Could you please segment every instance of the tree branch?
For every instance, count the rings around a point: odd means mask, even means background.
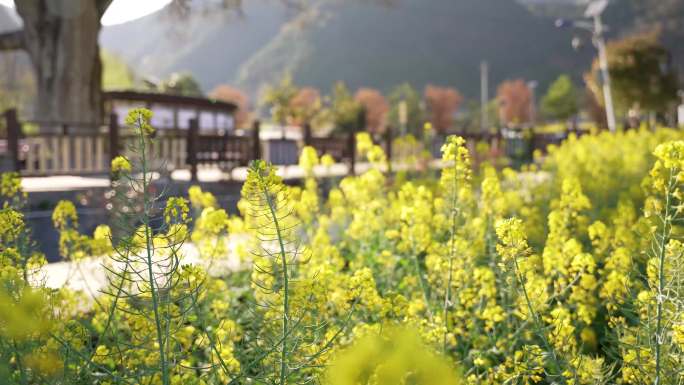
[[[25,39],[25,34],[23,30],[0,33],[0,51],[22,50],[26,48]]]

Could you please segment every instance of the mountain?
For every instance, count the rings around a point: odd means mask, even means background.
[[[103,27],[100,38],[103,49],[119,57],[140,77],[156,79],[166,78],[173,72],[190,72],[207,92],[220,83],[238,84],[254,97],[264,84],[274,81],[289,70],[298,84],[315,86],[327,93],[335,81],[343,80],[352,88],[371,86],[386,91],[406,80],[420,90],[427,82],[454,86],[469,98],[479,95],[479,62],[485,60],[489,62],[491,93],[500,81],[517,77],[540,81],[540,90],[561,73],[569,73],[578,83],[596,51],[588,44],[578,53],[571,49],[570,40],[577,32],[554,29],[554,17],[573,17],[581,14],[588,0],[309,0],[306,8],[290,6],[298,0],[244,0],[240,11],[201,7],[202,4],[216,4],[216,0],[191,0],[195,7],[186,15],[180,16],[168,7],[142,18],[118,25]],[[610,38],[637,30],[660,26],[664,32],[663,40],[673,52],[674,61],[684,72],[684,48],[680,43],[684,37],[684,0],[614,0],[607,10],[605,20],[611,26]],[[0,31],[15,29],[21,22],[13,10],[0,6]],[[17,60],[27,64],[26,57]]]
[[[587,68],[591,54],[587,52],[578,54],[572,51],[567,32],[556,30],[552,21],[534,16],[523,6],[512,0],[400,0],[386,1],[312,0],[303,11],[293,14],[278,1],[244,1],[244,15],[221,11],[205,14],[194,12],[184,19],[175,19],[165,10],[125,24],[104,28],[101,35],[102,47],[123,57],[138,74],[160,77],[179,71],[190,71],[206,91],[221,83],[236,83],[254,95],[265,84],[273,81],[289,70],[298,84],[315,86],[327,92],[336,80],[343,80],[351,87],[371,86],[386,91],[407,80],[419,89],[430,83],[448,84],[456,87],[468,96],[475,97],[479,91],[479,62],[486,59],[490,64],[492,85],[508,78],[521,77],[537,80],[544,86],[561,73],[569,72],[579,79],[580,69]]]
[[[290,18],[292,12],[276,0],[254,0],[246,1],[240,12],[228,9],[193,9],[187,17],[174,14],[168,7],[147,16],[126,23],[103,27],[100,37],[101,46],[110,52],[123,58],[138,75],[153,78],[165,78],[174,72],[188,71],[197,79],[204,90],[208,91],[218,84],[231,81],[239,66],[278,34],[281,26]]]
[[[491,85],[506,79],[519,77],[537,80],[544,86],[561,73],[567,72],[579,75],[578,69],[587,67],[590,55],[586,53],[576,54],[571,47],[569,34],[555,28],[552,21],[535,17],[522,6],[511,0],[396,0],[385,6],[370,1],[321,1],[287,24],[279,35],[241,67],[237,79],[239,85],[252,90],[272,81],[285,71],[291,71],[297,83],[329,90],[334,81],[343,79],[352,89],[363,86],[370,86],[386,91],[404,81],[408,81],[420,89],[429,83],[454,85],[467,96],[474,97],[479,94],[479,66],[481,60],[488,60],[491,71]]]

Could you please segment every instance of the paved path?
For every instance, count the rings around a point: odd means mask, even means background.
[[[60,288],[65,287],[75,290],[84,292],[92,297],[98,296],[105,287],[107,280],[107,271],[103,264],[112,264],[112,260],[109,256],[83,258],[77,262],[66,261],[49,263],[30,279],[33,285],[40,286],[44,285],[51,288]],[[180,253],[182,255],[181,264],[202,265],[211,276],[224,276],[243,267],[236,251],[237,247],[245,241],[245,237],[234,236],[229,238],[226,256],[212,260],[201,259],[197,248],[191,243],[187,243],[182,246]]]
[[[111,184],[107,176],[77,176],[65,175],[63,176],[29,177],[22,177],[22,187],[27,193],[38,192],[49,192],[81,190],[96,188],[107,188]],[[247,167],[239,167],[229,171],[225,171],[215,168],[199,168],[198,173],[199,182],[206,183],[232,181],[243,182],[247,176]],[[349,165],[338,163],[331,166],[317,166],[313,171],[318,178],[343,177],[349,175]],[[291,180],[302,179],[306,173],[297,165],[278,166],[277,172],[284,180]],[[190,182],[190,170],[176,170],[171,173],[171,178],[176,181]],[[415,169],[415,166],[406,164],[393,164],[393,170],[397,171]],[[363,173],[372,167],[369,163],[357,163],[356,168],[356,173]],[[441,169],[444,163],[440,160],[432,160],[429,168]]]
[[[110,182],[109,178],[103,177],[87,177],[66,175],[64,176],[30,177],[22,177],[22,187],[24,191],[29,193],[36,192],[68,191],[85,189],[90,188],[105,188],[110,186]]]

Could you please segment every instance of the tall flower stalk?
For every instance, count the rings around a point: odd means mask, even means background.
[[[127,157],[116,158],[112,163],[112,171],[116,178],[114,184],[128,189],[124,194],[118,195],[119,207],[123,212],[116,225],[120,238],[114,240],[113,266],[107,267],[113,289],[107,292],[112,298],[112,310],[107,325],[117,322],[117,317],[132,317],[134,322],[151,322],[154,341],[140,336],[136,349],[146,350],[152,348],[156,350],[156,362],[158,366],[145,369],[151,377],[158,376],[163,385],[170,385],[174,360],[171,353],[172,335],[183,321],[184,317],[195,304],[199,285],[181,295],[176,295],[181,282],[180,260],[182,256],[179,250],[187,237],[189,221],[187,202],[181,198],[168,197],[164,208],[159,203],[165,194],[154,194],[152,190],[153,175],[149,166],[151,155],[150,135],[154,132],[150,125],[151,111],[143,109],[133,109],[125,120],[135,133],[135,140],[127,151],[135,156],[132,163]],[[113,334],[115,344],[121,343]]]
[[[444,191],[448,204],[447,208],[450,220],[449,237],[448,271],[443,305],[442,307],[444,327],[443,344],[442,348],[444,353],[447,351],[448,322],[448,316],[451,305],[451,293],[453,277],[454,261],[456,257],[456,243],[457,231],[461,210],[459,204],[459,198],[460,190],[466,187],[470,180],[471,176],[471,170],[470,157],[463,138],[451,135],[441,149],[443,161],[450,163],[442,172],[440,183]]]
[[[553,366],[554,372],[549,374],[550,377],[560,379],[562,383],[567,383],[564,374],[562,359],[547,337],[543,323],[541,318],[534,306],[527,288],[524,273],[521,269],[518,259],[528,256],[531,251],[523,227],[522,220],[515,218],[505,220],[499,221],[496,226],[496,232],[500,242],[496,247],[498,252],[501,257],[501,263],[503,268],[512,266],[514,270],[513,273],[524,297],[526,309],[530,318],[536,334],[540,338]]]
[[[654,362],[653,385],[668,383],[668,379],[681,374],[680,369],[674,368],[682,363],[670,358],[677,356],[672,354],[677,345],[673,338],[676,334],[674,328],[679,322],[683,290],[682,289],[683,278],[680,264],[684,251],[681,243],[674,232],[677,225],[681,225],[684,208],[684,197],[681,187],[681,183],[684,177],[684,140],[659,145],[654,152],[657,160],[651,172],[652,185],[659,197],[649,202],[658,222],[654,231],[647,278],[649,288],[655,301],[655,316],[653,333],[651,339],[654,352]],[[648,320],[646,326],[650,328],[652,321]]]
[[[276,168],[259,159],[250,166],[247,179],[241,192],[246,209],[247,223],[254,233],[252,281],[256,303],[256,312],[260,317],[260,327],[253,339],[257,342],[256,357],[248,366],[252,368],[262,367],[266,369],[256,376],[267,382],[283,385],[290,383],[305,383],[315,381],[320,359],[327,352],[332,349],[334,344],[346,329],[357,300],[356,295],[350,295],[349,312],[345,315],[337,330],[328,329],[328,333],[318,332],[324,330],[326,322],[317,319],[322,315],[316,301],[327,301],[327,292],[317,292],[317,283],[315,277],[308,276],[306,264],[315,258],[310,251],[301,247],[303,227],[294,204],[289,195],[291,191],[276,174]],[[278,368],[269,374],[268,367]]]
[[[286,189],[279,177],[276,176],[274,168],[262,161],[256,161],[250,166],[248,177],[241,194],[249,203],[249,216],[254,222],[255,229],[257,233],[257,255],[262,259],[255,262],[255,270],[263,275],[255,280],[256,285],[267,295],[277,293],[279,298],[266,299],[268,306],[272,305],[271,300],[280,301],[281,332],[278,340],[280,352],[278,375],[278,383],[282,385],[286,384],[289,374],[290,363],[289,358],[292,336],[291,314],[290,310],[291,278],[290,269],[298,253],[295,232],[298,225],[292,214],[292,208],[289,204]]]

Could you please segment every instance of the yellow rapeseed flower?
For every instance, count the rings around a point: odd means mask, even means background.
[[[118,156],[111,160],[111,171],[115,173],[120,172],[131,172],[132,168],[130,161],[125,157],[123,156]]]
[[[150,123],[152,117],[152,113],[149,109],[143,108],[136,108],[131,110],[130,110],[125,120],[126,124],[144,135],[152,135],[154,132],[154,130]]]

